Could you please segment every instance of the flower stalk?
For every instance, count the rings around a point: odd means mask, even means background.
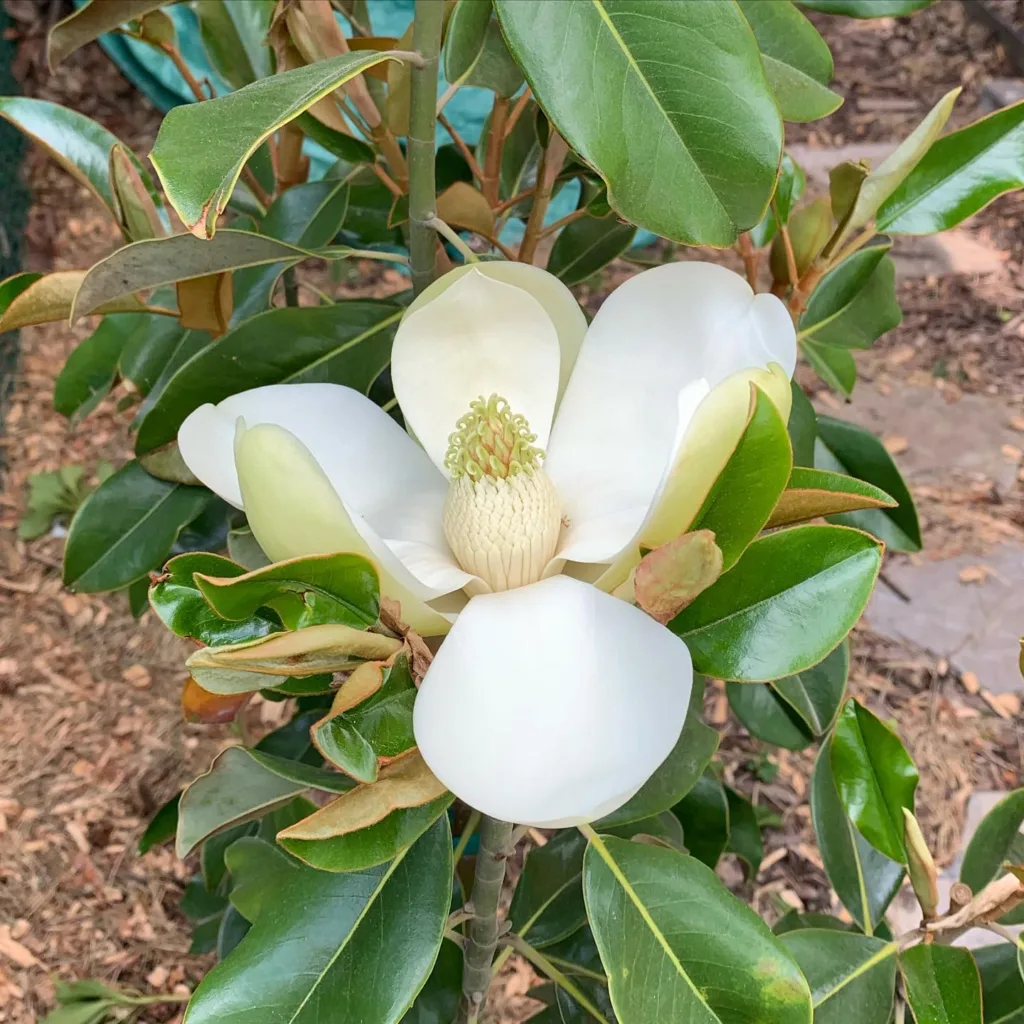
[[[479,826],[480,844],[471,896],[471,918],[468,925],[464,956],[463,995],[458,1018],[459,1024],[478,1024],[491,978],[491,965],[499,938],[498,909],[507,860],[512,851],[511,838],[513,825],[484,815]]]
[[[413,46],[422,59],[422,65],[412,69],[408,148],[410,238],[409,243],[412,280],[415,293],[419,294],[433,281],[435,274],[437,241],[435,231],[430,222],[436,216],[435,201],[435,130],[439,55],[444,15],[444,0],[417,0],[413,28]]]

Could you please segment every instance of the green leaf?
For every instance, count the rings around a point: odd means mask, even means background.
[[[832,773],[840,799],[847,813],[862,835],[878,850],[893,860],[906,864],[903,809],[913,812],[915,792],[919,778],[917,770],[895,732],[856,700],[851,699],[846,703],[836,723],[831,748]]]
[[[178,856],[183,858],[209,837],[241,823],[257,819],[270,810],[288,803],[300,794],[312,788],[338,793],[352,788],[352,781],[340,774],[282,758],[257,750],[232,745],[214,759],[209,771],[195,779],[183,792],[179,803],[176,848]]]
[[[795,0],[803,7],[824,13],[864,19],[905,16],[930,6],[936,0]]]
[[[336,1020],[398,1024],[429,977],[442,941],[452,890],[451,835],[444,815],[431,830],[389,864],[350,874],[333,874],[300,867],[282,877],[274,900],[261,901],[253,927],[232,954],[208,974],[192,997],[186,1016],[188,1024],[221,1024],[232,1017],[253,1024],[284,1024],[289,1021],[315,1020],[325,1007]]]
[[[465,0],[455,5],[447,27],[444,55],[445,77],[447,81],[488,89],[503,97],[512,97],[523,84],[523,75],[509,53],[498,24],[492,17],[492,6],[490,0]]]
[[[770,684],[730,683],[725,684],[730,707],[740,722],[752,736],[770,744],[792,750],[802,750],[814,741],[814,737],[803,720],[787,702],[781,698]]]
[[[409,1010],[402,1019],[402,1024],[448,1024],[456,1018],[461,994],[463,958],[461,949],[452,941],[443,941],[437,959],[429,977]]]
[[[47,64],[51,72],[72,53],[88,43],[130,21],[137,20],[160,7],[167,0],[92,0],[55,24],[49,33],[47,45]]]
[[[712,871],[697,860],[667,849],[610,837],[593,837],[584,857],[584,885],[589,919],[608,975],[612,1003],[621,1024],[677,1024],[681,1019],[726,1024],[742,1019],[753,1024],[803,1024],[810,1020],[810,992],[794,961],[760,918],[728,892]]]
[[[877,229],[896,234],[929,234],[947,230],[978,211],[1004,192],[1024,188],[1024,102],[1020,102],[981,119],[965,128],[936,140],[920,162],[883,205],[876,216]]]
[[[835,348],[864,349],[871,347],[878,338],[902,323],[902,312],[895,293],[895,262],[886,255],[879,263],[865,285],[849,305],[834,318],[810,327],[808,336],[817,343]]]
[[[167,842],[174,838],[177,828],[179,802],[182,794],[179,792],[156,811],[139,840],[137,848],[138,855],[142,856],[151,849]]]
[[[193,577],[196,572],[223,578],[243,575],[246,569],[222,556],[199,552],[190,552],[175,557],[168,562],[159,580],[151,588],[149,598],[151,606],[167,628],[179,636],[195,640],[204,645],[213,646],[237,643],[267,635],[281,628],[266,612],[257,612],[244,619],[231,621],[223,619],[214,612],[203,596]]]
[[[85,271],[57,271],[43,276],[29,285],[11,300],[0,318],[0,333],[37,324],[67,320],[70,315],[75,294],[86,275]],[[133,294],[98,307],[95,312],[100,314],[115,313],[131,313],[148,310],[146,305]],[[152,307],[152,312],[176,315],[172,310],[163,310]]]
[[[27,501],[27,512],[19,524],[18,535],[21,539],[34,539],[49,530],[55,518],[75,512],[91,489],[84,479],[84,469],[79,466],[64,466],[57,470],[31,474],[28,479],[29,493]]]
[[[78,343],[60,371],[54,386],[54,409],[77,423],[91,412],[109,392],[115,380],[118,364],[127,335],[121,316],[106,316],[93,333]]]
[[[836,516],[833,521],[865,530],[883,541],[891,551],[919,551],[922,543],[917,514],[911,494],[891,457],[877,437],[862,428],[850,423],[822,415],[817,418],[819,435],[815,451],[816,468],[850,475],[881,488],[899,502],[895,508],[844,513]]]
[[[607,182],[610,204],[630,221],[666,237],[690,244],[728,245],[762,219],[775,182],[782,149],[782,124],[752,33],[736,4],[651,4],[646,0],[595,0],[591,3],[554,4],[541,0],[496,0],[495,5],[506,39],[542,108],[573,148]]]
[[[769,681],[800,672],[822,661],[843,639],[859,617],[869,597],[881,563],[881,547],[868,535],[848,528],[815,525],[796,527],[755,539],[731,571],[702,593],[670,623],[670,628],[688,643],[696,671],[718,678],[751,682]]]
[[[720,737],[718,732],[705,724],[702,715],[705,680],[698,676],[694,676],[688,712],[681,734],[672,751],[651,777],[632,798],[615,811],[600,820],[596,827],[611,828],[633,821],[651,817],[675,806],[696,785],[718,747]]]
[[[1024,818],[1024,787],[1007,794],[984,817],[971,839],[964,854],[960,872],[960,880],[970,886],[976,894],[1001,873],[1001,867],[1004,862],[1012,859],[1011,850],[1017,841]]]
[[[547,270],[570,286],[584,281],[601,270],[631,246],[637,229],[634,225],[624,223],[612,213],[602,217],[588,215],[571,222],[558,234],[547,263]]]
[[[811,295],[799,324],[802,341],[845,314],[860,294],[891,247],[889,242],[882,243],[866,246],[854,253],[832,269],[823,277]]]
[[[685,845],[691,855],[713,870],[728,844],[730,832],[729,808],[728,799],[724,787],[712,770],[707,768],[688,794],[672,809],[683,828]]]
[[[729,811],[730,831],[726,851],[735,854],[745,863],[747,880],[752,880],[757,874],[764,855],[763,841],[755,810],[751,802],[733,789],[725,787]]]
[[[917,1024],[983,1024],[981,977],[970,951],[949,946],[932,943],[914,946],[900,954],[899,965],[903,976],[907,999]]]
[[[530,849],[516,887],[509,912],[512,929],[533,946],[539,948],[556,943],[570,936],[587,921],[582,886],[583,858],[587,840],[575,829],[564,829],[544,845]]]
[[[822,250],[832,233],[832,215],[829,199],[820,197],[794,211],[789,220],[789,233],[797,274],[802,275],[810,266]],[[774,281],[790,283],[788,254],[782,236],[775,236],[770,252],[770,267]]]
[[[44,275],[39,272],[21,272],[5,279],[0,284],[0,315],[6,312],[11,303],[15,299],[32,285],[41,279]]]
[[[886,909],[900,888],[904,875],[903,867],[877,851],[863,838],[850,821],[840,800],[833,776],[830,756],[831,740],[827,740],[819,751],[811,786],[811,811],[817,841],[828,877],[839,898],[862,928],[870,932],[883,920]]]
[[[755,385],[751,385],[751,406],[746,427],[724,469],[717,479],[689,531],[711,530],[723,555],[723,572],[728,572],[765,525],[786,485],[792,468],[792,453],[787,429],[772,400]]]
[[[266,40],[276,0],[248,0],[244,3],[226,3],[221,0],[196,0],[193,6],[199,21],[200,37],[206,54],[215,70],[236,90],[271,74],[271,52]]]
[[[791,381],[792,404],[787,427],[790,437],[795,467],[812,467],[814,463],[814,446],[817,435],[817,420],[813,406],[800,385],[795,381]]]
[[[288,261],[293,263],[306,258],[322,258],[347,252],[344,248],[333,250],[308,250],[253,232],[224,229],[208,241],[186,233],[138,241],[123,247],[91,267],[76,294],[71,314],[73,321],[117,300],[141,291],[180,281],[238,269]]]
[[[151,157],[168,199],[190,231],[213,238],[218,216],[224,209],[246,161],[269,136],[325,96],[361,72],[392,57],[389,52],[357,51],[277,74],[222,97],[174,108],[162,122]]]
[[[375,823],[359,830],[322,839],[279,838],[278,842],[290,853],[310,866],[326,872],[353,872],[387,861],[398,855],[419,837],[440,817],[446,817],[446,811],[454,799],[453,794],[447,793],[429,802],[415,807],[397,809]]]
[[[778,680],[770,685],[775,692],[793,708],[816,738],[823,736],[831,727],[843,700],[850,668],[850,654],[849,643],[844,641],[819,664],[800,673]]]
[[[760,49],[766,73],[784,120],[796,122],[812,121],[834,112],[843,102],[842,98],[827,87],[833,73],[833,61],[828,46],[810,22],[787,0],[739,0],[740,8],[752,28]]]
[[[772,528],[851,510],[894,507],[898,504],[889,494],[874,485],[845,474],[814,469],[794,468],[786,488],[772,512],[767,525]]]
[[[799,913],[794,910],[790,910],[772,926],[774,934],[780,936],[792,931],[803,930],[817,928],[847,932],[851,931],[851,925],[827,914],[821,913]]]
[[[811,338],[800,339],[800,349],[813,369],[828,385],[848,398],[852,393],[856,380],[856,364],[850,352],[845,349],[822,344]]]
[[[362,556],[346,553],[303,557],[270,565],[233,578],[214,577],[199,573],[194,576],[196,584],[215,612],[225,619],[246,620],[265,604],[279,613],[288,629],[296,629],[325,622],[335,622],[363,629],[377,622],[379,611],[379,581],[374,565]]]
[[[957,87],[942,97],[925,118],[903,142],[875,169],[865,178],[845,228],[837,240],[837,245],[854,230],[865,226],[873,219],[882,205],[911,173],[938,137],[946,123],[961,89]]]
[[[814,1008],[814,1024],[889,1024],[894,1000],[897,944],[870,937],[823,929],[808,929],[790,932],[782,937],[782,942],[796,959],[811,988]]]
[[[100,199],[113,215],[114,201],[109,178],[109,155],[113,146],[119,142],[116,136],[85,115],[48,101],[23,97],[1,97],[0,102],[0,117],[7,120],[38,144],[71,175]],[[162,200],[149,174],[129,151],[143,181],[158,207],[162,209]]]
[[[121,589],[161,565],[181,530],[201,513],[214,497],[207,489],[169,483],[152,477],[136,462],[132,460],[108,478],[84,501],[71,522],[64,557],[64,584],[78,591],[92,593]]]
[[[1018,966],[1019,955],[1016,946],[1006,943],[984,947],[973,952],[980,973],[983,992],[984,1024],[1022,1024],[1024,1020],[1024,977]]]
[[[775,213],[776,209],[783,223],[787,223],[793,208],[805,191],[806,177],[803,170],[792,158],[789,153],[784,153],[774,194],[774,209],[770,206],[759,224],[750,230],[750,237],[755,249],[760,249],[768,245],[776,235],[778,223]]]
[[[269,310],[229,331],[216,344],[197,353],[176,372],[140,424],[135,447],[142,454],[173,440],[187,415],[206,402],[216,403],[238,392],[272,383],[325,382],[344,384],[365,393],[390,360],[391,343],[404,309],[394,304],[372,300],[348,300],[321,307],[293,307]],[[289,338],[288,346],[280,344],[283,337]]]

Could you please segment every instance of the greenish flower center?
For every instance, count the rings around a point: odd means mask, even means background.
[[[487,477],[504,480],[521,472],[531,473],[539,468],[544,451],[533,445],[537,438],[531,431],[524,416],[512,413],[508,401],[495,393],[485,400],[482,396],[470,403],[470,411],[457,421],[456,429],[449,437],[449,445],[444,462],[453,480],[466,477],[474,481]]]

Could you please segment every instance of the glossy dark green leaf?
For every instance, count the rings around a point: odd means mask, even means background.
[[[443,941],[437,959],[429,977],[411,1007],[402,1019],[402,1024],[448,1024],[455,1020],[461,995],[462,971],[462,950],[453,941]]]
[[[797,712],[768,684],[730,682],[725,685],[730,707],[740,722],[752,736],[770,744],[792,750],[802,750],[814,741],[814,736]]]
[[[847,932],[853,930],[851,925],[839,919],[823,913],[800,913],[794,910],[790,910],[773,925],[773,933],[780,936],[793,931],[819,928]]]
[[[173,839],[176,833],[178,818],[178,806],[182,794],[179,792],[156,811],[138,842],[137,851],[140,857],[156,846],[161,845]]]
[[[916,945],[900,954],[899,964],[904,981],[907,1001],[918,1024],[982,1024],[982,992],[979,971],[970,951],[936,943]]]
[[[800,319],[801,338],[804,339],[845,314],[860,294],[889,250],[889,243],[866,246],[849,256],[825,275],[811,294],[807,307]]]
[[[895,507],[897,503],[891,496],[874,485],[842,473],[798,467],[793,470],[786,488],[772,512],[767,525],[773,527],[788,525],[851,510]]]
[[[195,0],[194,9],[199,21],[200,37],[205,51],[213,67],[234,89],[239,89],[271,74],[271,52],[266,40],[275,5],[274,0],[248,0],[244,3],[225,3],[220,0]]]
[[[755,41],[738,7],[733,4],[649,4],[648,0],[605,0],[584,4],[554,4],[541,0],[496,0],[495,6],[510,49],[524,71],[536,99],[575,151],[606,179],[610,204],[630,221],[666,237],[687,243],[726,245],[762,219],[773,188],[782,148],[782,125]]]
[[[54,390],[54,407],[56,411],[76,422],[88,415],[109,392],[115,381],[118,364],[127,335],[120,314],[105,317],[91,335],[80,341],[68,358],[55,381]]]
[[[4,313],[14,299],[32,285],[41,279],[44,275],[39,272],[22,272],[0,281],[0,314]]]
[[[816,339],[810,337],[800,340],[800,350],[816,373],[831,387],[845,396],[850,397],[855,386],[857,373],[854,358],[847,349],[819,343]]]
[[[811,811],[817,842],[828,877],[839,898],[862,928],[870,932],[883,920],[886,909],[900,888],[904,875],[903,867],[874,849],[860,834],[849,819],[839,797],[832,771],[830,754],[831,740],[827,740],[819,751],[811,786]]]
[[[811,988],[814,1008],[814,1024],[889,1024],[895,993],[896,943],[887,944],[879,939],[827,929],[807,929],[790,932],[782,937],[782,942],[796,959]]]
[[[292,801],[295,797],[311,788],[338,793],[351,788],[353,783],[343,775],[282,758],[257,750],[234,746],[228,748],[216,757],[209,771],[195,779],[184,791],[180,799],[176,846],[178,855],[183,858],[202,841],[224,830],[260,817],[268,811]]]
[[[82,114],[49,101],[13,96],[0,98],[0,118],[6,119],[37,143],[68,172],[97,196],[113,214],[114,202],[109,177],[109,153],[119,139],[99,124]],[[136,168],[154,200],[162,209],[162,201],[147,171],[136,161]]]
[[[512,899],[509,915],[513,930],[536,947],[548,946],[568,937],[586,922],[586,915],[582,886],[583,857],[586,846],[586,839],[576,829],[564,829],[542,846],[535,847],[528,853]]]
[[[609,263],[630,247],[637,230],[634,225],[626,224],[612,214],[602,217],[596,217],[589,214],[569,224],[558,234],[547,263],[547,270],[570,286],[584,281],[601,270]]]
[[[829,730],[843,701],[850,667],[850,654],[849,643],[844,641],[820,663],[800,673],[778,680],[771,684],[772,689],[798,714],[814,737],[821,737]]]
[[[959,880],[969,885],[975,894],[1001,873],[1001,866],[1005,861],[1018,859],[1011,856],[1011,850],[1018,839],[1024,819],[1024,787],[1007,794],[985,816],[974,833],[964,853]]]
[[[1008,942],[973,950],[973,954],[981,976],[985,1024],[1024,1024],[1024,977],[1019,969],[1017,948]]]
[[[633,839],[640,836],[640,842],[645,838],[659,840],[662,845],[666,845],[681,852],[686,852],[682,825],[671,811],[664,811],[657,815],[627,823],[627,824],[607,829],[606,834],[625,839]],[[602,832],[606,831],[603,825]]]
[[[891,551],[919,551],[922,543],[917,514],[911,494],[891,457],[878,438],[868,431],[853,424],[822,415],[818,417],[819,436],[815,453],[816,468],[852,475],[883,489],[899,503],[897,508],[859,511],[837,515],[833,521],[863,529],[882,540]]]
[[[208,890],[200,877],[196,876],[190,882],[183,893],[179,908],[184,915],[194,922],[201,922],[220,915],[227,904],[226,898],[222,895]]]
[[[365,393],[389,361],[393,337],[403,310],[394,304],[372,300],[347,300],[328,306],[273,309],[256,316],[225,334],[215,345],[200,352],[178,370],[139,427],[136,447],[140,454],[173,440],[187,415],[206,402],[216,403],[240,391],[269,384],[295,382],[327,382],[344,384]],[[280,344],[282,336],[290,339],[287,347]]]
[[[831,746],[831,764],[833,777],[842,805],[860,833],[878,850],[893,860],[906,863],[903,809],[913,812],[915,792],[919,778],[918,771],[895,732],[857,701],[851,699],[846,703],[836,723]]]
[[[323,839],[282,838],[278,841],[287,851],[310,866],[326,872],[346,872],[357,871],[386,861],[398,855],[421,835],[440,817],[446,817],[445,813],[455,798],[450,794],[445,794],[431,802],[416,807],[396,809],[379,821],[361,830]]]
[[[590,842],[584,861],[584,885],[588,915],[609,979],[611,1000],[621,1024],[674,1024],[687,1019],[726,1024],[740,1019],[755,1024],[804,1024],[810,1019],[810,992],[795,962],[759,917],[727,891],[713,871],[695,859],[667,849],[610,837]]]
[[[729,806],[724,786],[710,769],[706,769],[688,794],[672,809],[683,828],[685,846],[690,854],[713,870],[727,845],[730,833]]]
[[[795,0],[803,7],[829,14],[842,15],[857,18],[877,18],[909,15],[931,5],[936,0]]]
[[[747,879],[753,879],[757,873],[764,855],[763,842],[754,807],[748,799],[727,786],[725,790],[729,809],[730,832],[726,852],[735,854],[745,863]]]
[[[151,477],[137,462],[131,461],[108,478],[82,503],[71,523],[64,555],[64,583],[81,592],[92,593],[120,589],[162,564],[180,531],[199,514],[214,497],[207,489],[173,484]]]
[[[155,314],[120,314],[117,320],[124,325],[127,335],[119,363],[119,371],[122,377],[131,382],[141,395],[147,396],[156,391],[158,382],[165,383],[168,371],[172,371],[197,350],[212,340],[205,332],[193,332],[181,327],[177,320]],[[198,335],[198,341],[191,339],[191,335]]]
[[[842,98],[827,87],[833,75],[833,61],[828,46],[810,22],[788,0],[739,0],[740,7],[752,29],[760,49],[766,73],[784,120],[796,122],[810,121],[826,116],[836,110],[843,102]]]
[[[668,757],[635,795],[620,808],[600,820],[595,827],[609,828],[656,815],[675,806],[698,781],[718,747],[720,737],[717,731],[706,725],[702,715],[705,680],[695,675],[690,696],[689,710],[679,739]]]
[[[869,597],[881,563],[881,549],[874,539],[858,531],[830,526],[800,526],[755,539],[731,571],[702,593],[670,623],[670,628],[687,642],[697,671],[722,679],[752,682],[769,681],[800,672],[822,661],[843,639],[859,617]]]
[[[274,900],[260,900],[252,929],[230,956],[207,975],[192,997],[187,1014],[189,1024],[220,1024],[233,1017],[255,1024],[313,1023],[325,1006],[339,1020],[395,1024],[402,1019],[431,972],[440,947],[448,913],[452,883],[451,838],[446,817],[442,817],[431,830],[389,864],[350,874],[330,874],[298,866],[281,878]]]
[[[364,629],[376,622],[379,612],[379,581],[374,565],[361,556],[347,553],[309,556],[278,563],[231,578],[195,575],[196,583],[213,610],[226,619],[243,620],[252,616],[260,606],[268,605],[279,613],[287,629],[297,629],[326,622],[336,622]]]
[[[801,387],[796,381],[791,381],[792,403],[787,427],[790,438],[795,467],[814,467],[814,446],[817,435],[817,422],[814,408]]]
[[[765,392],[752,385],[750,414],[745,429],[725,467],[715,482],[690,530],[711,530],[723,555],[723,572],[728,572],[764,526],[787,484],[792,467],[792,453],[787,428],[774,404]]]
[[[384,52],[356,51],[276,74],[216,99],[174,108],[163,120],[151,157],[165,189],[168,199],[188,228],[212,238],[216,229],[216,219],[223,210],[246,161],[271,134],[357,74],[389,58]]]
[[[208,892],[217,893],[222,891],[221,884],[227,876],[228,869],[225,863],[225,853],[233,843],[256,832],[257,826],[256,822],[246,822],[217,833],[202,843],[200,854],[200,866],[203,882]]]
[[[269,614],[257,612],[243,620],[224,620],[212,610],[193,579],[193,574],[197,572],[222,578],[243,575],[246,570],[230,560],[218,555],[196,552],[179,555],[169,561],[159,579],[150,589],[149,599],[151,606],[167,628],[177,635],[195,640],[202,644],[212,646],[237,643],[267,635],[281,628]]]
[[[929,234],[947,230],[978,211],[1004,192],[1024,187],[1024,102],[1020,102],[981,119],[965,128],[936,140],[920,162],[883,205],[875,218],[878,229],[897,234]]]
[[[218,960],[223,960],[232,953],[248,933],[251,927],[249,923],[234,907],[229,905],[225,909],[221,919],[217,937],[216,950]]]

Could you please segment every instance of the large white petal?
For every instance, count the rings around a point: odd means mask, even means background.
[[[560,495],[570,524],[559,555],[576,561],[602,561],[614,557],[634,538],[671,464],[687,425],[708,391],[741,370],[778,363],[790,377],[796,362],[796,334],[786,307],[773,295],[755,295],[744,278],[721,266],[699,262],[677,262],[646,271],[626,281],[606,299],[589,329],[552,431],[546,468]]]
[[[587,320],[572,292],[556,277],[543,269],[530,264],[504,260],[488,260],[475,264],[469,263],[458,266],[431,284],[410,304],[407,316],[433,300],[446,291],[465,274],[474,269],[487,277],[522,289],[532,295],[542,306],[554,324],[558,335],[560,352],[559,399],[565,391],[587,330]]]
[[[546,448],[558,392],[560,353],[557,329],[539,301],[521,288],[492,279],[473,267],[437,298],[405,316],[395,336],[392,354],[392,378],[395,394],[410,429],[442,473],[450,436],[474,399],[498,394],[507,400],[513,413],[525,416],[540,448]]]
[[[495,818],[544,827],[559,827],[595,820],[625,803],[655,771],[677,742],[686,716],[692,682],[691,656],[682,641],[636,608],[564,575],[511,591],[472,598],[438,652],[419,691],[414,710],[414,732],[425,761],[442,782],[466,803]]]
[[[428,568],[429,586],[409,570],[359,513],[347,506],[310,452],[292,433],[274,424],[263,424],[247,429],[240,418],[235,445],[235,459],[245,511],[254,536],[270,559],[277,561],[309,555],[348,551],[364,555],[378,566],[383,594],[401,603],[403,620],[425,635],[438,635],[448,631],[448,619],[426,605],[426,600],[459,589],[474,578],[465,573],[442,551],[433,552]]]
[[[206,404],[191,414],[179,429],[178,442],[184,461],[200,480],[232,504],[242,507],[234,458],[235,425],[240,416],[249,428],[264,424],[276,424],[295,436],[310,453],[349,507],[368,522],[376,534],[387,539],[445,549],[442,514],[448,485],[423,452],[390,416],[359,392],[344,386],[326,383],[274,385],[248,390],[230,397],[215,406]]]

